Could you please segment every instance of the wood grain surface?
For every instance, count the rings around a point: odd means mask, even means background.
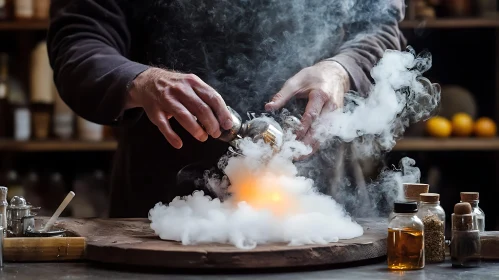
[[[85,237],[44,237],[40,238],[36,237],[24,237],[20,238],[4,238],[3,255],[4,261],[15,262],[27,262],[50,261],[66,261],[83,260],[85,253]]]
[[[481,232],[480,234],[481,248],[481,253],[482,259],[487,260],[499,260],[499,231],[489,231],[487,232]]]
[[[348,263],[355,261],[377,258],[386,254],[386,248],[387,226],[385,221],[369,220],[359,220],[365,231],[363,236],[348,240],[343,240],[325,245],[301,246],[289,246],[282,244],[263,245],[251,250],[241,250],[231,245],[217,244],[185,246],[177,242],[167,241],[159,239],[150,228],[148,220],[144,219],[89,219],[85,220],[73,219],[62,219],[57,223],[58,227],[68,230],[77,236],[83,236],[87,238],[86,259],[107,263],[169,268],[212,268],[216,269],[261,268],[283,268]]]

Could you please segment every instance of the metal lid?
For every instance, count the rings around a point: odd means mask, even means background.
[[[399,202],[395,202],[394,205],[394,212],[397,213],[416,213],[418,210],[418,206],[416,201],[401,201]]]
[[[11,199],[9,208],[12,209],[26,209],[31,208],[31,205],[28,205],[24,197],[20,196],[15,196]]]

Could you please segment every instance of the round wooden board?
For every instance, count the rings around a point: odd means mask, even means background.
[[[325,245],[297,246],[289,246],[282,244],[263,245],[251,250],[242,250],[230,245],[215,244],[191,246],[184,246],[177,242],[165,241],[158,238],[149,227],[149,221],[145,219],[62,219],[58,224],[59,228],[64,228],[79,236],[87,237],[86,259],[106,263],[183,269],[188,268],[232,269],[265,268],[284,268],[348,263],[380,257],[386,255],[387,224],[383,221],[377,220],[357,220],[363,226],[365,231],[363,236],[348,240],[343,240]]]

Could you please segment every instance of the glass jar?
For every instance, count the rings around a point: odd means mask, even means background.
[[[417,216],[422,220],[424,227],[425,260],[428,263],[436,263],[445,261],[445,219],[446,217],[444,209],[440,205],[439,194],[433,193],[425,193],[420,195],[420,205]]]
[[[399,270],[406,270],[421,269],[425,267],[424,246],[424,226],[422,222],[417,216],[418,207],[415,201],[409,202],[396,202],[394,205],[394,212],[388,226],[387,253],[388,265],[388,269]]]
[[[485,231],[485,214],[483,210],[479,207],[479,193],[477,192],[461,192],[461,201],[459,202],[469,202],[472,208],[472,213],[474,216],[474,227],[481,232]]]
[[[479,230],[475,228],[474,220],[474,216],[472,213],[472,208],[470,204],[465,202],[456,204],[454,208],[454,213],[451,215],[452,219],[452,237],[450,249],[451,257],[451,262],[453,267],[479,267],[481,264],[481,249],[480,234]]]

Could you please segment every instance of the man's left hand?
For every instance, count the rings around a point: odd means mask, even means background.
[[[282,108],[292,97],[309,99],[301,121],[302,125],[300,129],[296,132],[297,138],[313,148],[313,153],[319,148],[319,144],[314,139],[314,131],[311,126],[318,118],[338,108],[342,107],[345,93],[350,90],[350,79],[348,74],[344,68],[338,63],[334,61],[324,61],[303,69],[285,83],[282,89],[273,97],[272,101],[266,104],[265,109],[268,111],[273,111]]]

